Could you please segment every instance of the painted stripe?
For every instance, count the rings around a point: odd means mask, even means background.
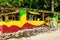
[[[35,28],[39,28],[39,26],[37,26],[27,23],[25,23],[22,27],[22,28],[17,27],[19,26],[13,25],[11,27],[7,27],[7,25],[2,25],[2,29],[1,29],[3,34],[4,33],[16,32],[19,30],[30,29]]]
[[[17,31],[21,29],[17,26],[15,25],[10,26],[12,27],[7,27],[7,25],[2,25],[2,27],[1,32],[4,33],[14,32],[18,32]]]
[[[27,11],[32,14],[36,14],[39,15],[39,13],[37,12],[31,11]]]
[[[7,25],[2,25],[2,30],[1,28],[2,33],[6,33],[17,32],[19,30],[29,29],[38,28],[42,26],[40,25],[36,26],[28,23],[25,23],[22,27],[22,28],[19,27],[15,25],[10,26],[12,27],[7,27]],[[43,24],[47,27],[49,26],[47,24]]]
[[[20,13],[20,17],[28,12],[25,10],[21,10]]]

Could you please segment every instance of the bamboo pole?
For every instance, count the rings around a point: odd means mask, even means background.
[[[44,20],[44,12],[42,16],[43,16],[43,22]]]

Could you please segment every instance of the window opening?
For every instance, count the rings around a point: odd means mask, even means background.
[[[32,14],[28,12],[27,13],[27,20],[33,21],[31,20],[36,21],[42,21],[43,19],[42,13],[38,14]]]
[[[16,14],[10,14],[6,15],[6,19],[10,20],[14,20],[19,21],[20,20],[20,16],[17,12]]]

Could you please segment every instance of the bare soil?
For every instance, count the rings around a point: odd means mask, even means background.
[[[58,30],[50,32],[42,33],[38,34],[38,35],[25,38],[24,37],[22,38],[12,38],[7,40],[60,40],[60,29],[58,29]]]

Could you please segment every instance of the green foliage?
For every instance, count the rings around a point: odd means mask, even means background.
[[[52,0],[0,0],[0,6],[7,7],[17,7],[30,8],[34,8],[41,9],[50,10],[51,6],[51,4]],[[54,3],[55,9],[59,7],[60,5],[60,0],[54,0],[55,4]]]
[[[45,8],[50,7],[51,3],[51,0],[44,0],[44,6]]]
[[[21,7],[21,2],[19,1],[14,1],[13,3],[12,1],[12,6],[15,7]]]
[[[0,6],[5,6],[3,7],[10,6],[11,6],[9,2],[6,0],[0,0]]]

